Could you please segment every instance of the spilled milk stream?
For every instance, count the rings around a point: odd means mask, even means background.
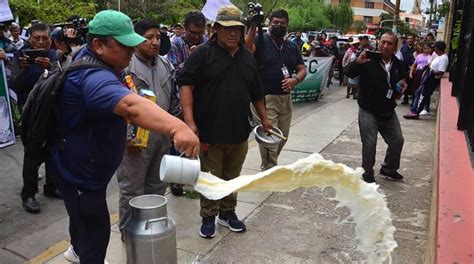
[[[200,173],[197,183],[194,189],[209,199],[216,200],[238,191],[258,191],[287,192],[302,187],[331,187],[335,189],[336,195],[333,199],[339,202],[338,207],[344,206],[350,209],[350,217],[354,218],[356,238],[359,242],[358,248],[364,255],[368,263],[392,263],[391,253],[397,246],[394,236],[395,228],[392,224],[390,213],[385,199],[385,195],[377,191],[378,186],[374,184],[368,184],[360,179],[363,172],[361,168],[354,170],[342,164],[337,164],[330,160],[326,160],[319,154],[315,153],[292,164],[285,166],[277,166],[269,170],[252,175],[242,175],[232,180],[226,181],[218,178],[209,173]]]

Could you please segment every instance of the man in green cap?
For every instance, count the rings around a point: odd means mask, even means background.
[[[106,188],[113,174],[121,162],[126,145],[126,120],[150,130],[169,135],[178,150],[191,157],[197,156],[199,151],[199,141],[193,132],[180,120],[170,115],[153,102],[131,92],[120,79],[121,71],[128,65],[135,50],[134,47],[145,41],[143,37],[135,33],[131,19],[121,12],[107,10],[98,13],[90,23],[86,46],[72,60],[82,60],[95,61],[104,67],[80,69],[67,73],[62,96],[62,122],[59,126],[69,132],[65,135],[62,135],[52,149],[53,172],[58,180],[58,186],[62,194],[70,220],[69,230],[72,246],[63,254],[68,261],[86,263],[104,263],[105,257],[110,235],[110,222],[106,199]]]
[[[250,114],[250,102],[254,105],[266,131],[269,132],[272,128],[263,103],[263,90],[256,63],[252,53],[243,45],[244,25],[241,21],[241,11],[233,5],[227,5],[219,9],[214,27],[215,33],[208,42],[196,48],[185,63],[182,71],[178,76],[178,82],[181,86],[181,102],[185,121],[199,137],[202,143],[200,157],[201,169],[225,180],[230,180],[239,176],[248,150],[248,140],[250,129],[248,118]],[[201,210],[202,224],[199,234],[203,237],[209,239],[215,237],[215,220],[218,213],[218,223],[229,228],[232,232],[244,232],[246,228],[245,224],[237,218],[235,211],[237,203],[237,194],[232,194],[217,201],[207,199],[201,195]]]

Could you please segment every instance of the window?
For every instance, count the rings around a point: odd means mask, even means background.
[[[364,22],[367,23],[373,23],[373,17],[369,16],[364,16]]]
[[[374,6],[374,2],[365,2],[365,8],[372,8],[373,10]]]

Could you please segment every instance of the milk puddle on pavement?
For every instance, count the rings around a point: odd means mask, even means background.
[[[343,164],[324,159],[320,154],[315,153],[292,164],[284,166],[278,166],[263,172],[252,175],[243,175],[229,181],[222,180],[209,173],[200,173],[197,183],[194,189],[209,199],[214,200],[220,199],[234,192],[241,191],[257,191],[288,192],[301,187],[317,187],[322,188],[331,187],[336,191],[336,195],[333,199],[339,202],[338,207],[347,207],[350,211],[350,217],[355,223],[356,238],[359,243],[358,249],[363,253],[368,263],[392,263],[391,253],[397,246],[394,236],[395,228],[392,224],[392,220],[384,195],[377,190],[378,185],[365,183],[361,180],[363,171],[361,168],[353,169]]]

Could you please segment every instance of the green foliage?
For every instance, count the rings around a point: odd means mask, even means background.
[[[289,14],[290,18],[289,30],[292,31],[296,30],[303,31],[332,27],[332,23],[330,21],[325,15],[324,7],[318,2],[314,0],[303,0],[299,1],[296,1],[292,3],[288,3],[285,7]]]
[[[450,8],[450,4],[447,0],[443,0],[443,1],[439,6],[438,4],[437,13],[439,18],[444,17],[446,17],[449,12]]]
[[[354,26],[356,33],[361,33],[367,30],[367,27],[365,22],[359,20],[354,22]]]
[[[452,33],[451,46],[452,50],[457,50],[459,46],[461,29],[462,25],[461,26],[462,16],[462,11],[457,11],[461,14],[457,20],[456,20],[454,28]]]
[[[10,0],[9,4],[15,17],[18,16],[22,26],[29,24],[31,20],[38,19],[46,23],[58,23],[65,22],[67,17],[71,15],[79,15],[90,20],[96,14],[96,5],[95,1],[89,0],[80,1],[58,0],[40,0],[39,6],[37,0]]]
[[[343,32],[347,32],[353,23],[353,11],[351,7],[348,3],[344,2],[337,6],[328,5],[324,7],[325,14],[324,14],[329,20],[332,24],[334,29],[340,30]]]

